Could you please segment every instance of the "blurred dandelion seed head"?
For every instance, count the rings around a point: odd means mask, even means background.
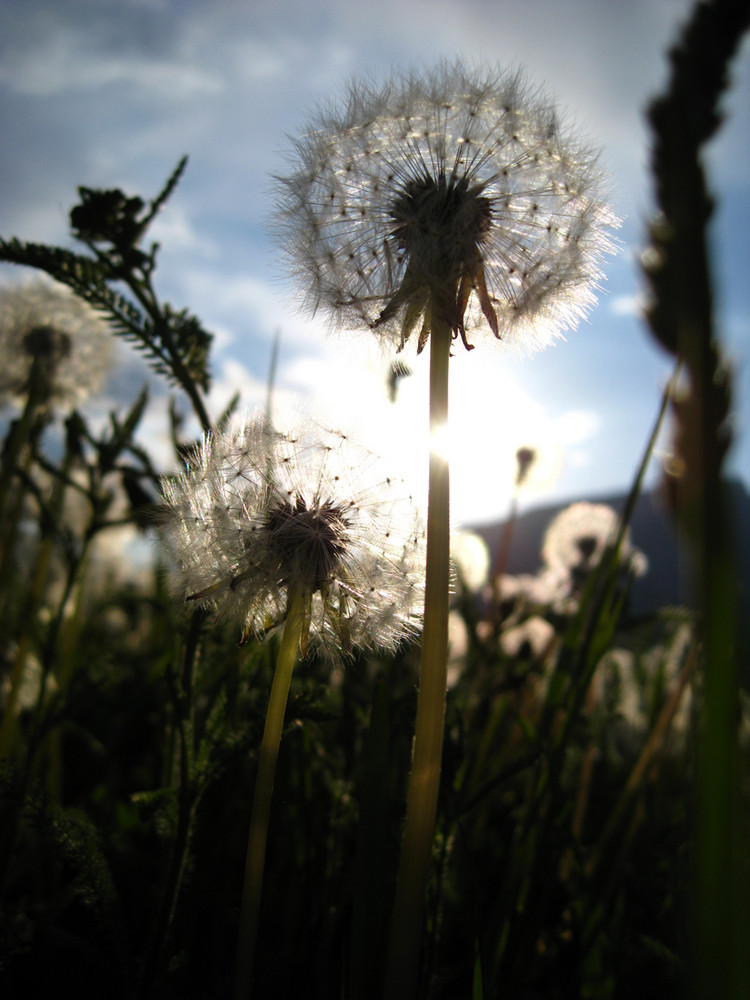
[[[489,575],[491,559],[487,545],[483,538],[475,532],[468,529],[460,529],[451,533],[450,548],[451,558],[461,587],[469,593],[480,593],[487,583]]]
[[[584,502],[578,502],[570,505],[557,515],[547,529],[542,548],[542,558],[548,567],[568,572],[575,576],[586,575],[595,569],[609,544],[615,541],[619,527],[619,514],[607,504]],[[631,543],[629,529],[623,539],[620,554],[621,563],[635,576],[642,576],[647,572],[648,564],[645,555]]]
[[[321,110],[295,146],[293,171],[280,179],[280,237],[312,308],[325,307],[340,327],[366,327],[400,350],[418,327],[417,352],[424,347],[434,318],[446,322],[470,349],[469,335],[488,328],[496,338],[514,340],[528,350],[540,348],[584,316],[594,303],[602,256],[615,248],[609,232],[618,222],[604,201],[603,176],[596,153],[562,127],[555,104],[527,87],[521,73],[467,69],[459,61],[422,73],[395,75],[379,88],[355,79],[340,106]]]
[[[0,375],[0,403],[22,405],[31,388],[32,378],[43,383],[39,394],[46,406],[64,411],[74,407],[99,390],[113,362],[114,341],[106,321],[95,309],[64,286],[47,278],[38,278],[0,289],[0,354],[4,361]]]
[[[403,638],[413,637],[419,629],[424,595],[424,531],[421,519],[403,480],[385,473],[378,458],[340,432],[328,429],[279,431],[269,428],[263,421],[246,418],[231,431],[205,437],[182,476],[163,479],[162,489],[167,505],[163,521],[166,538],[175,556],[174,585],[183,596],[214,608],[218,615],[240,621],[243,639],[262,636],[285,620],[292,594],[302,595],[306,610],[303,637],[336,659],[357,647],[392,648]]]

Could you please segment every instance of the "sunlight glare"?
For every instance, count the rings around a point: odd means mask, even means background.
[[[451,518],[454,524],[486,524],[506,516],[513,496],[518,468],[516,454],[521,447],[532,449],[536,455],[523,486],[521,496],[539,496],[552,490],[562,471],[564,435],[558,432],[559,419],[553,420],[542,405],[517,386],[517,374],[509,373],[501,358],[485,358],[480,365],[476,356],[456,354],[451,361],[450,424],[432,444],[451,461]],[[363,341],[357,343],[358,365],[352,365],[348,350],[339,340],[332,354],[319,358],[298,358],[283,374],[283,382],[310,394],[315,401],[315,418],[355,433],[406,479],[417,500],[426,501],[429,445],[429,410],[428,365],[424,357],[408,360],[414,374],[399,380],[395,403],[389,400],[387,390],[388,361],[377,347],[372,347],[363,366]]]
[[[455,441],[454,437],[445,423],[442,423],[434,428],[430,435],[430,444],[431,452],[446,461],[450,461]]]

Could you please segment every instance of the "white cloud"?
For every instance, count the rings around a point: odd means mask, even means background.
[[[78,91],[93,91],[115,85],[126,85],[147,93],[158,93],[162,99],[183,101],[194,98],[195,94],[217,94],[223,89],[222,81],[216,74],[195,64],[184,64],[177,60],[150,57],[144,53],[133,51],[119,54],[90,47],[86,26],[57,29],[28,49],[11,49],[0,67],[0,81],[17,94],[42,97]]]
[[[277,330],[281,332],[282,351],[311,344],[324,344],[324,322],[322,318],[310,319],[297,313],[294,302],[287,304],[277,288],[260,278],[252,275],[228,274],[212,266],[199,269],[192,265],[179,272],[178,279],[181,292],[190,303],[190,307],[210,329],[219,328],[225,332],[224,344],[232,344],[244,354],[248,353],[249,337],[257,344],[265,342],[262,351],[266,354]]]
[[[166,247],[170,253],[179,254],[189,252],[194,261],[196,255],[215,259],[219,252],[218,245],[197,229],[185,205],[179,201],[170,205],[156,217],[149,231],[150,238]]]
[[[209,412],[213,418],[217,418],[226,408],[231,400],[238,393],[240,397],[239,409],[253,410],[265,404],[266,386],[253,376],[243,364],[231,359],[224,359],[218,372],[212,381],[212,386],[207,400]]]
[[[599,415],[591,411],[571,410],[558,417],[556,421],[557,434],[562,443],[569,446],[582,444],[592,439],[598,432],[601,422]]]
[[[609,308],[612,314],[619,316],[630,316],[641,319],[643,315],[646,303],[642,294],[636,294],[634,295],[618,295],[609,299]]]

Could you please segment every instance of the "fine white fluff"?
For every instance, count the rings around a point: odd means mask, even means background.
[[[396,75],[378,87],[354,80],[341,103],[320,111],[295,144],[290,174],[279,178],[279,235],[311,308],[325,307],[337,328],[368,327],[387,342],[401,347],[421,322],[420,349],[429,335],[430,310],[445,308],[455,336],[460,333],[468,347],[483,332],[532,352],[577,323],[594,304],[602,256],[614,249],[610,230],[618,223],[604,200],[604,183],[597,152],[564,128],[553,102],[527,86],[521,73],[483,69],[472,72],[457,61],[420,74]]]
[[[304,640],[338,658],[356,647],[390,648],[418,631],[423,608],[424,534],[421,521],[403,480],[387,476],[377,458],[339,432],[325,429],[275,430],[260,420],[247,419],[224,434],[206,436],[182,476],[164,479],[162,487],[167,506],[163,524],[176,560],[174,587],[187,598],[211,606],[219,613],[240,621],[243,641],[254,635],[260,637],[285,622],[291,593],[301,595],[307,607]]]

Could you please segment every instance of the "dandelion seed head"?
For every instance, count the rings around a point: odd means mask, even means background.
[[[618,513],[607,504],[578,502],[570,505],[558,514],[549,526],[543,542],[542,557],[548,567],[579,576],[586,575],[595,569],[602,557],[607,546],[615,541],[620,522]],[[620,556],[622,564],[635,576],[641,576],[647,571],[648,563],[644,554],[631,543],[629,530],[623,538]]]
[[[100,388],[112,364],[113,339],[107,323],[97,311],[63,285],[48,279],[36,279],[0,289],[0,353],[4,361],[0,375],[0,402],[22,404],[30,391],[32,378],[45,406],[64,411],[78,405]]]
[[[174,586],[183,597],[212,607],[218,615],[240,621],[242,638],[260,637],[286,620],[291,594],[301,594],[307,607],[304,639],[336,659],[356,648],[391,648],[418,631],[424,596],[423,578],[424,528],[403,480],[385,474],[378,458],[336,430],[318,429],[314,439],[309,429],[285,431],[269,428],[263,421],[247,418],[226,433],[206,436],[182,475],[162,481],[165,501],[164,531],[175,558]]]
[[[395,76],[380,87],[354,80],[343,103],[320,111],[307,132],[295,144],[293,171],[280,179],[280,237],[312,308],[324,307],[340,327],[366,327],[400,350],[417,329],[417,350],[424,348],[434,318],[440,318],[470,348],[472,335],[488,329],[495,338],[511,340],[533,351],[578,322],[594,304],[602,256],[615,248],[609,232],[618,223],[604,200],[604,181],[597,154],[562,125],[554,103],[529,88],[520,72],[470,71],[457,62],[424,73]]]
[[[486,542],[476,532],[466,529],[461,529],[452,533],[450,543],[451,559],[454,565],[460,586],[470,593],[479,594],[487,583],[489,575],[491,558]]]
[[[457,610],[453,609],[449,612],[448,621],[448,650],[447,673],[447,689],[453,689],[458,682],[465,667],[471,643],[471,638],[469,628],[465,619]]]

